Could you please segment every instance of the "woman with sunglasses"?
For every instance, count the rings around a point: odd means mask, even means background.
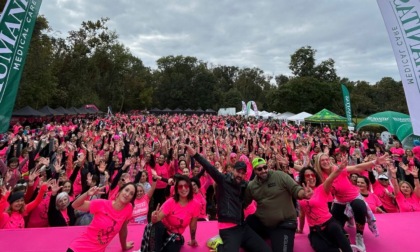
[[[372,185],[373,193],[378,197],[381,202],[386,213],[395,213],[399,212],[398,206],[395,199],[394,189],[389,181],[389,177],[385,171],[382,166],[376,166],[374,169],[379,173],[377,179],[372,171],[369,172],[369,180]]]
[[[314,193],[310,199],[305,199],[299,200],[302,218],[299,224],[299,232],[303,231],[305,216],[310,229],[309,239],[312,247],[315,251],[339,251],[348,252],[353,251],[347,238],[340,225],[332,216],[326,203],[331,192],[333,182],[343,170],[345,166],[341,165],[331,173],[323,183],[320,177],[312,167],[306,167],[301,170],[299,174],[299,184],[303,186],[307,186],[313,189]]]
[[[162,206],[158,205],[155,211],[152,212],[151,221],[145,228],[140,252],[158,251],[171,252],[179,252],[184,244],[184,239],[183,234],[187,226],[189,225],[191,241],[188,242],[189,245],[194,247],[198,245],[195,236],[196,236],[197,222],[200,210],[200,206],[193,198],[193,190],[191,181],[187,176],[179,175],[176,180],[175,185],[175,193],[173,197],[165,201]]]

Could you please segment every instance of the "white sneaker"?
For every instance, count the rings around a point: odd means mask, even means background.
[[[365,252],[365,250],[364,250],[358,246],[354,244],[351,244],[352,251],[355,252]]]
[[[366,248],[364,242],[363,235],[358,233],[356,235],[356,245],[359,247],[360,251],[364,251],[362,252],[366,251]]]

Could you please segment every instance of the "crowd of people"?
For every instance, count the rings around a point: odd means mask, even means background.
[[[179,251],[184,244],[183,232],[189,227],[191,240],[185,245],[197,246],[196,232],[200,232],[198,221],[218,220],[219,236],[209,239],[208,246],[217,251],[238,251],[241,247],[248,251],[293,251],[295,234],[303,232],[306,223],[309,227],[309,241],[315,251],[352,251],[352,244],[362,251],[366,250],[363,237],[365,225],[378,237],[379,231],[376,227],[376,214],[420,211],[420,189],[419,180],[420,156],[420,142],[415,141],[412,149],[403,149],[397,138],[384,141],[376,134],[368,132],[351,132],[338,127],[303,125],[290,125],[284,122],[235,116],[195,115],[131,115],[120,114],[110,117],[55,119],[38,124],[18,123],[0,137],[0,229],[7,229],[85,225],[87,230],[68,245],[68,251],[103,251],[117,233],[123,250],[132,249],[135,241],[127,241],[128,225],[145,224],[145,229],[141,241],[141,251]],[[345,228],[346,224],[356,228],[356,241],[351,243]]]

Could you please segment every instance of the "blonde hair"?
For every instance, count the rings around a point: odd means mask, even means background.
[[[329,155],[324,153],[320,153],[315,156],[314,169],[320,177],[323,183],[325,180],[323,174],[324,173],[322,167],[321,169],[320,161],[322,156],[325,156],[329,158]]]
[[[413,194],[414,190],[412,186],[409,182],[405,181],[400,181],[398,185],[399,185],[399,189],[401,189],[401,186],[404,184],[406,184],[410,187],[411,191],[410,196]]]

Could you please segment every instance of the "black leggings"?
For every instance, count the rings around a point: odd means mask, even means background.
[[[350,243],[339,224],[333,217],[320,229],[318,229],[311,227],[311,231],[308,237],[309,237],[310,243],[313,249],[318,252],[339,252],[340,250],[344,252],[351,252],[352,250]]]
[[[151,234],[151,240],[149,240],[149,245],[150,251],[154,251],[173,252],[179,252],[184,243],[184,240],[179,240],[168,242],[165,247],[164,244],[166,239],[169,235],[166,228],[162,222],[158,222],[154,224],[153,223]]]
[[[352,201],[351,200],[350,204],[353,210],[355,222],[356,222],[356,229],[357,233],[363,234],[364,227],[366,223],[367,209],[366,204],[363,200],[359,199],[356,199]],[[346,208],[346,205],[345,205],[334,203],[332,209],[332,214],[335,219],[340,223],[341,227],[344,227],[345,224],[348,219],[344,212]]]
[[[246,221],[251,228],[261,237],[264,239],[270,238],[271,242],[272,250],[277,251],[292,252],[294,247],[295,234],[297,226],[297,222],[294,220],[287,220],[280,223],[276,226],[272,228],[268,228],[262,223],[258,217],[252,214],[247,217]]]

